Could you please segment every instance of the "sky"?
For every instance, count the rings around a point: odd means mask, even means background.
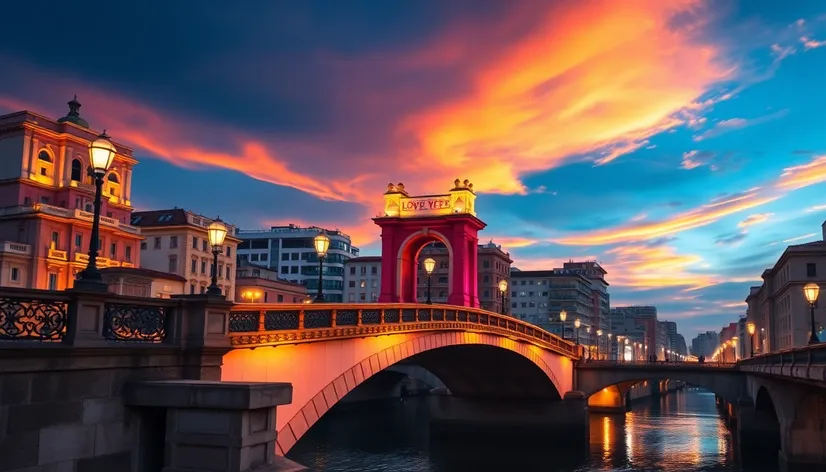
[[[67,112],[66,102],[77,93],[83,118],[133,149],[140,162],[134,171],[132,200],[137,209],[188,208],[250,229],[290,223],[338,228],[351,236],[363,255],[380,255],[379,230],[370,219],[380,211],[387,182],[403,182],[411,194],[446,193],[455,178],[474,182],[479,216],[488,224],[479,241],[501,243],[521,270],[559,268],[567,259],[599,261],[606,269],[613,306],[652,304],[689,339],[701,331],[717,330],[745,313],[745,296],[788,245],[822,239],[821,224],[826,218],[826,2],[806,0],[574,0],[400,0],[196,2],[131,1],[46,1],[5,4],[0,22],[0,113],[28,109],[57,119]]]

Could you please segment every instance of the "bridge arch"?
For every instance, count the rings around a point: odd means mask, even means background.
[[[613,397],[618,406],[622,406],[621,400],[632,386],[640,382],[653,379],[680,381],[700,387],[710,391],[732,404],[736,404],[738,399],[745,394],[745,382],[743,374],[733,369],[695,366],[688,365],[666,366],[656,364],[646,365],[598,364],[580,363],[577,367],[576,374],[577,378],[576,389],[582,391],[589,400],[593,395],[598,394],[607,402]]]
[[[450,241],[442,232],[425,227],[410,234],[399,247],[397,255],[397,267],[396,280],[398,285],[397,290],[403,300],[417,301],[417,272],[419,256],[424,247],[433,242],[441,242],[447,248],[449,264],[448,281],[448,294],[453,293],[453,282],[454,278],[452,272],[455,263],[454,252]]]
[[[283,455],[337,402],[367,379],[386,368],[403,360],[414,362],[435,374],[455,394],[503,398],[507,397],[557,399],[572,389],[573,360],[536,346],[494,334],[467,332],[438,332],[422,334],[398,334],[248,349],[235,349],[223,357],[222,381],[289,382],[293,384],[293,402],[278,409],[275,428],[278,432],[277,453]]]

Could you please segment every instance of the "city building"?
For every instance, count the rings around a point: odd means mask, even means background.
[[[69,114],[57,120],[29,111],[22,111],[0,116],[0,158],[4,164],[0,170],[0,285],[13,287],[61,290],[72,287],[77,274],[87,266],[92,223],[95,186],[88,172],[90,168],[88,146],[99,134],[80,115],[81,105],[76,98],[68,102]],[[132,168],[137,164],[130,148],[117,143],[115,135],[116,154],[110,169],[103,179],[103,200],[101,210],[98,267],[137,267],[140,260],[138,246],[142,238],[140,230],[130,224]]]
[[[629,319],[634,321],[623,321],[622,324],[631,323],[635,326],[642,326],[643,330],[643,339],[640,341],[643,345],[643,351],[646,357],[654,355],[660,360],[664,360],[664,356],[665,350],[670,348],[668,343],[664,325],[658,321],[657,314],[657,308],[654,306],[624,306],[620,307],[614,307],[610,309],[612,323],[612,327],[617,319],[628,320]]]
[[[204,293],[211,282],[213,258],[212,248],[209,243],[207,229],[213,220],[205,216],[179,208],[136,212],[132,214],[131,224],[140,228],[145,239],[141,244],[141,267],[160,272],[179,275],[188,280],[183,292],[189,294]],[[218,259],[217,283],[223,294],[230,300],[234,300],[235,292],[235,256],[239,240],[233,235],[234,226],[225,223],[228,231]]]
[[[712,331],[708,331],[704,333],[701,333],[692,340],[691,354],[697,357],[704,356],[710,360],[712,356],[719,346],[719,333]]]
[[[607,332],[610,328],[610,296],[608,292],[609,285],[605,279],[607,272],[597,261],[572,261],[572,260],[563,264],[562,271],[579,274],[584,276],[590,281],[592,296],[592,312],[598,314],[598,318],[595,322],[599,329]]]
[[[280,278],[277,271],[249,263],[241,263],[236,271],[235,286],[235,300],[241,303],[303,303],[309,296],[307,290],[304,285]]]
[[[266,267],[278,271],[279,277],[304,285],[312,297],[317,292],[319,263],[313,240],[318,234],[324,234],[331,240],[324,262],[322,276],[323,295],[328,302],[344,302],[344,262],[359,255],[359,249],[352,245],[350,237],[339,230],[331,230],[313,226],[304,228],[290,223],[286,226],[275,226],[265,230],[236,230],[235,234],[240,240],[238,251],[238,263],[248,262]]]
[[[108,286],[109,291],[114,294],[150,298],[169,298],[173,295],[185,294],[187,279],[179,275],[142,268],[120,267],[108,267],[100,270],[103,280]]]
[[[826,282],[826,222],[822,226],[823,240],[802,244],[788,246],[774,265],[762,273],[763,284],[758,287],[752,287],[746,299],[747,307],[747,322],[755,323],[756,352],[773,352],[807,345],[810,333],[810,306],[803,293],[803,287],[809,283],[816,283],[823,287]],[[823,329],[826,324],[826,304],[820,303],[815,307],[816,330],[822,342],[826,334]]]
[[[381,256],[364,256],[348,259],[344,264],[344,302],[362,303],[377,302],[381,289]]]
[[[491,242],[477,246],[477,270],[476,279],[480,304],[480,308],[498,313],[507,312],[507,299],[503,310],[501,290],[499,288],[500,281],[509,279],[511,260],[508,253],[502,250],[501,246]],[[422,263],[425,258],[432,257],[436,263],[435,268],[431,276],[431,300],[435,303],[447,303],[450,263],[447,248],[441,243],[433,243],[422,249],[419,255],[417,300],[425,301],[427,297],[427,274]]]
[[[609,315],[610,321],[610,331],[617,339],[616,347],[612,348],[612,353],[615,354],[617,359],[630,360],[637,359],[641,360],[646,358],[645,350],[647,345],[646,340],[646,324],[643,319],[638,319],[635,315],[633,311],[612,308]],[[626,346],[625,339],[630,342]]]
[[[599,314],[594,312],[592,300],[591,281],[583,275],[575,273],[565,273],[555,270],[538,270],[534,271],[511,271],[510,291],[512,315],[516,318],[526,321],[565,338],[573,339],[578,336],[581,344],[592,346],[597,346],[597,331],[599,324]],[[574,332],[573,322],[578,318],[582,323],[578,334]],[[565,323],[560,322],[560,313],[564,310],[567,314]]]

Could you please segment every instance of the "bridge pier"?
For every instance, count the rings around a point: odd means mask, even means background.
[[[447,396],[438,398],[432,412],[430,432],[431,439],[450,438],[462,438],[476,443],[487,440],[495,442],[505,440],[511,442],[528,444],[532,441],[540,441],[542,446],[546,448],[549,444],[570,447],[587,445],[589,437],[587,400],[582,392],[572,391],[566,393],[563,400],[539,403],[514,402],[486,400],[473,400]]]
[[[781,430],[781,449],[778,457],[782,472],[798,472],[821,471],[826,470],[826,421],[826,395],[820,394],[808,394],[797,407],[797,412],[794,418]]]
[[[736,436],[742,460],[747,463],[752,462],[756,463],[769,456],[773,458],[780,450],[780,435],[779,428],[776,418],[770,413],[756,409],[753,401],[747,397],[742,397],[737,401],[736,430]]]

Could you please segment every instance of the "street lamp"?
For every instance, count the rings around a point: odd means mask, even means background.
[[[612,333],[608,332],[607,337],[606,350],[610,351],[606,354],[606,356],[608,360],[612,360],[611,357],[613,357]]]
[[[819,285],[815,283],[808,283],[803,289],[805,297],[810,306],[810,325],[811,332],[808,344],[816,344],[820,342],[816,332],[815,319],[815,305],[817,302],[819,294]]]
[[[227,233],[227,227],[223,224],[222,219],[218,218],[210,224],[207,229],[209,242],[212,247],[213,258],[212,269],[212,275],[211,284],[208,288],[206,293],[212,295],[221,295],[221,289],[217,286],[218,270],[218,256],[221,252],[221,248]]]
[[[567,318],[567,312],[563,309],[559,314],[559,315],[561,326],[562,339],[564,340],[565,338],[565,322]]]
[[[591,340],[590,334],[591,332],[591,326],[589,325],[585,327],[585,328],[588,341],[588,360],[590,360],[592,351],[593,345],[590,344]]]
[[[577,317],[574,321],[576,345],[579,345],[579,339],[578,335],[579,329],[581,325],[581,320]]]
[[[323,234],[318,234],[313,241],[314,245],[319,261],[319,270],[317,294],[314,301],[319,302],[324,302],[325,300],[323,294],[323,263],[330,244],[329,238]]]
[[[737,342],[740,338],[737,336],[733,336],[731,340],[732,345],[734,354],[734,358],[735,364],[738,360],[738,355]]]
[[[755,323],[751,322],[747,322],[747,330],[749,334],[750,338],[749,337],[750,345],[750,357],[754,357],[754,336],[756,329]]]
[[[600,360],[601,356],[600,352],[601,344],[601,337],[603,333],[604,332],[600,329],[599,328],[596,332],[597,336],[597,359]]]
[[[89,145],[90,173],[94,177],[95,188],[94,209],[91,236],[89,247],[87,267],[79,273],[75,284],[76,288],[106,292],[108,287],[103,283],[101,274],[97,267],[96,262],[99,250],[100,217],[102,202],[102,190],[103,180],[115,157],[116,149],[105,130]]]
[[[255,290],[247,290],[242,293],[242,298],[248,298],[250,301],[250,303],[254,303],[257,298],[261,297],[262,294],[261,291]]]
[[[499,288],[501,299],[501,312],[503,315],[507,313],[505,306],[505,295],[508,288],[508,281],[504,279],[499,282]]]
[[[436,261],[432,258],[428,257],[423,262],[424,268],[427,274],[427,295],[426,304],[432,304],[431,295],[431,278],[433,270],[434,270]]]

